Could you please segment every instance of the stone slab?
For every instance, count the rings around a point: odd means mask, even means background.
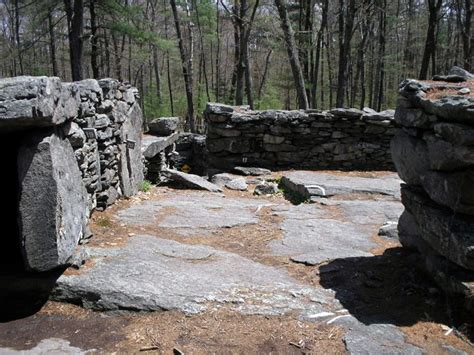
[[[371,256],[370,249],[376,247],[375,243],[371,241],[369,236],[352,223],[348,222],[343,222],[332,219],[319,219],[309,218],[307,219],[287,219],[283,221],[281,228],[284,233],[283,239],[271,241],[269,245],[272,255],[281,256],[288,256],[292,261],[309,265],[317,265],[333,259],[360,256]]]
[[[159,227],[168,228],[181,232],[180,234],[186,234],[192,231],[205,234],[218,228],[228,228],[253,224],[258,223],[257,211],[267,204],[255,199],[233,198],[227,198],[219,195],[206,193],[191,193],[186,196],[175,196],[156,201],[145,201],[118,212],[117,217],[120,222],[134,226],[145,226],[158,225]],[[172,209],[172,212],[160,218],[159,213],[165,209]]]
[[[179,137],[179,133],[174,133],[170,135],[165,137],[160,137],[149,135],[143,135],[142,140],[142,144],[141,149],[143,154],[146,159],[151,159],[171,145],[176,142]]]
[[[0,353],[3,355],[68,355],[66,354],[75,355],[83,355],[88,354],[96,351],[93,349],[83,350],[77,347],[71,346],[69,341],[63,339],[57,338],[48,338],[40,341],[37,345],[30,349],[24,350],[17,350],[9,348],[0,348]]]
[[[398,176],[394,173],[378,178],[371,178],[341,175],[335,175],[327,173],[307,171],[294,171],[284,173],[280,183],[286,188],[308,199],[314,196],[330,197],[331,196],[357,193],[368,194],[378,194],[396,197],[400,197],[400,185],[401,181]]]
[[[209,303],[225,304],[238,311],[248,314],[281,314],[292,311],[304,311],[320,312],[331,303],[331,292],[303,285],[293,279],[283,270],[257,263],[243,257],[206,246],[189,245],[148,235],[140,235],[129,239],[127,245],[121,248],[89,248],[89,252],[94,259],[94,265],[77,275],[62,276],[58,279],[52,295],[52,299],[77,303],[78,299],[84,307],[99,310],[142,310],[147,311],[176,309],[189,313],[197,313],[207,309]]]
[[[53,133],[41,137],[41,135],[27,136],[24,140],[18,154],[18,174],[21,188],[19,203],[19,224],[21,232],[22,251],[27,269],[38,271],[47,271],[67,264],[85,230],[89,216],[88,211],[87,193],[85,189],[72,147],[67,139],[61,139]]]
[[[206,190],[212,192],[222,192],[222,189],[218,186],[212,183],[197,175],[180,172],[176,170],[171,169],[167,169],[162,172],[164,176],[170,180],[182,185],[188,188],[202,190]]]

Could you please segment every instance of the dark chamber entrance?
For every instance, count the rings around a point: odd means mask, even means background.
[[[0,185],[2,188],[2,222],[2,231],[0,235],[2,247],[0,249],[0,273],[24,270],[23,261],[20,247],[20,243],[18,221],[18,210],[19,186],[17,168],[17,157],[22,138],[25,132],[19,133],[4,133],[0,134],[0,162],[2,169],[0,176]]]

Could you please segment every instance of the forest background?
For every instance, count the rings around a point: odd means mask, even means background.
[[[188,129],[199,130],[203,110],[209,101],[240,105],[247,104],[256,109],[289,109],[302,108],[325,109],[336,107],[370,107],[378,111],[396,106],[398,84],[405,78],[430,79],[432,75],[446,73],[454,64],[472,71],[474,52],[473,0],[299,0],[292,2],[280,0],[0,0],[0,14],[2,23],[0,59],[0,76],[5,77],[23,75],[59,76],[65,81],[109,77],[129,82],[139,88],[144,116],[148,119],[164,116],[187,117]]]

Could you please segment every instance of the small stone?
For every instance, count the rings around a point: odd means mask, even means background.
[[[459,90],[458,91],[459,94],[464,95],[470,94],[470,92],[471,92],[469,88],[465,87],[466,88],[462,88]]]
[[[235,166],[234,171],[240,174],[247,176],[257,176],[270,175],[271,171],[267,169],[255,167],[236,167]]]
[[[234,179],[230,181],[225,184],[225,187],[232,190],[246,191],[248,187],[248,186],[244,178],[243,177],[239,177],[241,178]]]
[[[275,183],[264,182],[256,186],[254,193],[256,195],[269,195],[277,193],[279,191],[278,189],[278,185]]]
[[[174,133],[177,129],[179,125],[180,121],[180,117],[160,117],[162,118],[157,118],[153,120],[148,124],[149,128],[149,133],[154,135],[163,136],[168,136]]]
[[[378,235],[392,239],[398,239],[398,223],[393,221],[387,221],[379,230]]]

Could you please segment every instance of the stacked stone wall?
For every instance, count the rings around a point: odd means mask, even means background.
[[[14,133],[18,140],[18,148],[7,152],[16,156],[17,170],[5,173],[17,175],[18,187],[18,229],[7,233],[19,236],[25,267],[30,270],[45,271],[67,264],[79,240],[89,236],[88,219],[92,210],[105,208],[121,196],[130,196],[137,192],[143,177],[143,166],[141,148],[142,115],[137,100],[138,91],[131,86],[112,79],[94,80],[90,79],[72,83],[62,83],[58,77],[24,77],[0,79],[0,134],[7,135]]]
[[[393,111],[376,112],[368,108],[364,111],[353,109],[335,109],[328,111],[280,111],[276,110],[252,111],[245,107],[235,107],[217,104],[208,104],[205,113],[208,128],[207,139],[208,160],[210,168],[226,170],[238,166],[257,166],[273,169],[296,168],[302,169],[389,170],[393,169],[390,151],[390,142],[396,130],[393,120]]]
[[[474,310],[474,110],[474,97],[455,93],[467,92],[461,86],[472,86],[468,83],[454,85],[445,83],[433,84],[411,80],[401,83],[399,102],[394,119],[401,127],[392,142],[393,159],[399,174],[406,184],[402,186],[402,201],[406,209],[399,221],[399,234],[401,243],[406,247],[416,249],[421,253],[424,266],[430,274],[446,292],[453,295],[462,296],[468,309]]]

